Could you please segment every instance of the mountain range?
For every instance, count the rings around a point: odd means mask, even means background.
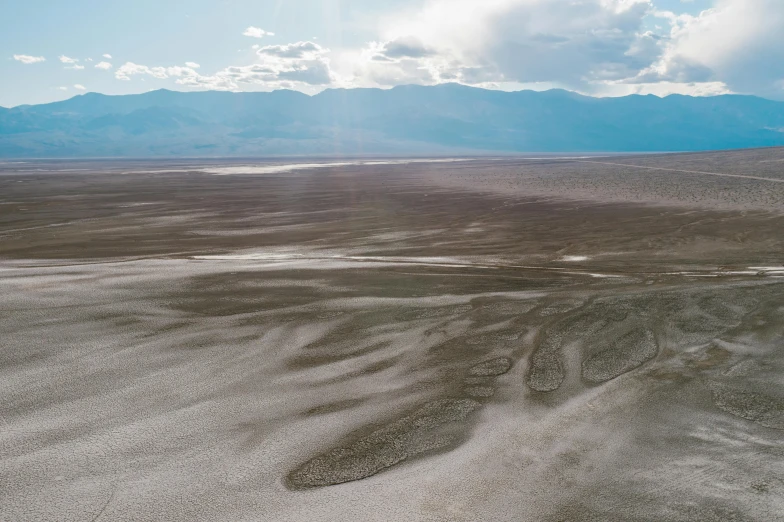
[[[55,103],[0,108],[0,157],[117,157],[349,155],[372,154],[424,154],[548,152],[624,152],[709,150],[784,145],[784,103],[752,96],[726,95],[708,97],[635,95],[611,98],[594,98],[563,90],[502,92],[451,84],[432,86],[401,86],[390,89],[330,89],[313,96],[290,90],[267,92],[181,92],[158,90],[136,95],[107,95],[88,93]]]

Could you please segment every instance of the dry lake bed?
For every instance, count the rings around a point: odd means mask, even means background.
[[[7,521],[484,521],[784,521],[784,149],[762,149],[722,153],[591,157],[461,158],[450,160],[314,160],[295,167],[254,160],[40,161],[0,163],[0,520]]]

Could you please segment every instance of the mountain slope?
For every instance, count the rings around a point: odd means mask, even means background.
[[[562,90],[505,92],[485,90],[454,84],[434,86],[401,86],[390,90],[368,89],[331,89],[313,96],[286,90],[263,93],[195,92],[154,91],[139,95],[113,96],[89,93],[60,102],[0,110],[0,157],[180,156],[233,156],[308,154],[441,154],[463,152],[670,151],[719,149],[784,145],[784,103],[755,97],[730,95],[703,98],[674,95],[663,98],[636,95],[618,98],[593,98]]]

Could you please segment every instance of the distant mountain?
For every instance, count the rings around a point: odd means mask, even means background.
[[[330,89],[312,97],[298,92],[282,90],[268,93],[182,92],[160,90],[138,95],[112,96],[90,93],[56,103],[0,109],[0,157],[90,157],[243,156],[359,154],[447,154],[456,153],[685,151],[784,145],[784,103],[750,96],[728,95],[709,97],[669,96],[664,98],[636,95],[617,98],[593,98],[562,90],[505,92],[479,89],[455,84],[433,86],[402,86],[391,89]]]

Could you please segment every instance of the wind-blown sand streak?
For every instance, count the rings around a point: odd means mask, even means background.
[[[630,177],[624,167],[544,159],[476,158],[469,162],[362,165],[239,176],[217,176],[198,171],[207,161],[48,163],[50,172],[36,172],[40,165],[0,165],[0,520],[251,520],[310,521],[644,520],[656,522],[778,520],[784,512],[782,435],[784,431],[784,234],[784,185],[739,177],[719,182],[677,171],[721,170],[775,177],[777,150],[640,157],[623,161],[659,167]],[[207,166],[235,168],[238,162],[214,160]]]

